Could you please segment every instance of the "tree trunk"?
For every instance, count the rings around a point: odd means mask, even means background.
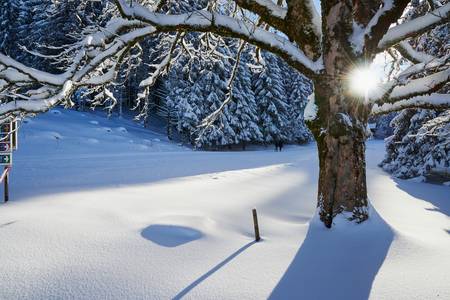
[[[334,1],[322,1],[322,12],[324,16],[323,39],[323,53],[324,71],[313,79],[314,83],[315,101],[318,109],[316,118],[308,124],[316,139],[320,166],[318,190],[318,207],[320,218],[327,228],[331,228],[334,216],[343,213],[346,218],[358,222],[362,222],[368,218],[368,204],[366,180],[365,147],[365,142],[367,135],[368,110],[367,99],[364,95],[357,95],[351,88],[349,78],[353,70],[366,64],[368,57],[363,53],[355,54],[349,38],[353,31],[353,11],[346,1],[332,0]]]
[[[344,212],[349,212],[349,219],[358,222],[362,222],[368,218],[367,205],[368,207],[366,180],[365,147],[364,139],[351,134],[336,137],[326,133],[322,138],[317,141],[320,167],[318,190],[318,203],[320,218],[326,227],[330,228],[334,217],[338,214]]]
[[[368,113],[364,108],[363,99],[356,98],[346,93],[345,82],[340,80],[333,81],[327,80],[315,81],[315,101],[320,103],[317,119],[309,125],[316,139],[320,166],[318,190],[318,204],[320,219],[329,229],[332,225],[332,220],[337,214],[346,213],[345,217],[356,222],[362,222],[368,218],[368,207],[366,177],[365,148],[365,142],[367,135],[367,123]]]

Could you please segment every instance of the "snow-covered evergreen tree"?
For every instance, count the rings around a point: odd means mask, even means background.
[[[21,1],[17,0],[6,0],[0,2],[0,52],[7,54],[15,58],[14,50],[17,50],[16,45],[19,39],[18,35],[17,24],[18,23],[21,4]]]
[[[285,77],[285,82],[288,105],[288,124],[289,122],[288,129],[289,141],[295,143],[306,143],[312,139],[311,133],[305,124],[304,113],[305,108],[308,101],[307,98],[312,92],[312,85],[310,81],[283,62],[283,66]]]
[[[202,116],[202,120],[218,109],[227,97],[228,86],[227,83],[229,76],[230,67],[226,65],[227,60],[210,58],[212,59],[205,61],[199,77],[193,86],[196,90],[191,96],[196,99],[199,107],[201,107]],[[220,116],[214,123],[207,127],[199,130],[199,135],[197,141],[198,146],[216,147],[233,144],[236,142],[235,138],[236,134],[231,126],[232,117],[229,112],[229,106],[226,106]]]
[[[235,134],[235,144],[241,144],[245,150],[245,144],[261,141],[263,136],[258,125],[258,116],[255,93],[252,88],[252,73],[248,65],[252,59],[248,51],[244,51],[241,55],[236,78],[233,84],[232,91],[232,101],[229,105],[229,111],[231,119],[231,125]]]
[[[394,135],[386,139],[387,154],[384,160],[381,164],[384,170],[392,172],[394,176],[401,178],[411,178],[420,176],[425,177],[429,176],[433,173],[445,173],[450,174],[450,110],[440,113],[430,110],[423,109],[418,111],[414,110],[403,110],[397,117],[393,119],[392,124],[395,128]]]
[[[259,117],[259,124],[263,137],[263,142],[267,143],[271,143],[275,141],[287,141],[288,137],[288,130],[289,126],[288,117],[287,96],[284,83],[283,73],[278,59],[272,54],[268,53],[264,53],[265,65],[263,71],[255,75],[253,82]]]
[[[392,175],[402,178],[409,178],[421,176],[422,179],[432,176],[433,173],[443,173],[450,181],[450,171],[448,170],[450,165],[450,137],[449,132],[450,110],[441,111],[418,109],[410,109],[404,111],[399,114],[392,120],[391,124],[394,128],[394,134],[390,137],[386,139],[386,157],[380,164],[384,170],[394,173]],[[438,57],[450,54],[450,26],[448,23],[437,27],[415,39],[408,42],[418,51]],[[413,3],[413,8],[409,13],[413,15],[420,15],[426,12],[428,4],[425,1]],[[441,93],[450,93],[450,87],[448,83],[441,88]]]

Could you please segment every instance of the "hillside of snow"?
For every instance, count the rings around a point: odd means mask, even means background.
[[[315,145],[289,146],[281,153],[269,148],[243,152],[198,152],[169,141],[163,136],[142,128],[127,120],[107,119],[97,113],[68,111],[57,109],[36,118],[26,120],[20,129],[19,150],[15,153],[12,173],[10,202],[0,205],[0,299],[333,299],[450,299],[450,187],[394,179],[377,167],[384,154],[383,141],[369,141],[367,146],[369,195],[373,204],[370,220],[358,226],[338,219],[329,231],[315,218],[318,166]],[[252,208],[257,208],[263,241],[253,242]]]

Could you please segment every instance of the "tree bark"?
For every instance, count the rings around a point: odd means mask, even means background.
[[[358,96],[350,89],[349,76],[353,69],[368,59],[364,54],[357,54],[353,51],[349,38],[353,31],[352,27],[353,11],[346,1],[332,0],[322,3],[322,10],[324,22],[323,31],[323,49],[324,71],[314,78],[315,103],[318,109],[316,118],[308,124],[316,140],[320,165],[317,202],[319,217],[326,227],[330,228],[334,217],[338,214],[344,213],[345,218],[358,222],[362,222],[368,218],[368,204],[366,180],[365,147],[365,142],[367,135],[367,124],[369,112],[364,97]]]
[[[344,212],[350,212],[348,218],[357,222],[362,222],[368,218],[368,207],[366,180],[365,147],[365,143],[363,139],[352,134],[348,134],[336,137],[326,133],[317,143],[320,167],[318,190],[318,205],[320,218],[327,228],[331,227],[333,218],[338,214]]]
[[[320,103],[317,119],[308,125],[314,134],[317,144],[320,167],[318,189],[318,200],[317,204],[321,221],[330,229],[333,218],[340,213],[348,213],[347,218],[357,222],[362,222],[368,218],[368,204],[366,180],[365,145],[367,134],[367,125],[368,113],[364,107],[363,99],[353,97],[346,92],[346,82],[344,78],[335,80],[321,80],[315,82],[315,101]]]
[[[319,172],[318,195],[317,204],[321,221],[329,228],[332,226],[332,220],[337,214],[346,213],[346,217],[357,222],[362,222],[368,218],[368,207],[366,179],[365,146],[365,141],[367,137],[367,123],[369,113],[362,98],[351,94],[349,88],[347,76],[339,76],[333,75],[314,79],[315,102],[318,107],[316,119],[307,123],[315,138],[317,145],[320,168]],[[352,67],[345,64],[339,64],[333,63],[331,70],[341,74],[348,74]]]

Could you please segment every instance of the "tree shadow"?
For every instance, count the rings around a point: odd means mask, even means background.
[[[428,210],[440,212],[450,217],[450,200],[449,202],[450,188],[443,185],[432,184],[428,183],[421,183],[394,178],[393,179],[398,188],[404,191],[410,195],[416,198],[433,204],[436,208],[426,209]],[[427,184],[426,188],[423,187]]]
[[[341,224],[330,230],[326,229],[319,221],[313,220],[309,228],[307,235],[294,259],[279,282],[270,295],[269,299],[365,299],[369,297],[373,282],[380,268],[384,261],[393,240],[393,232],[383,219],[372,209],[371,219],[360,225],[348,224]],[[346,228],[340,228],[341,225]]]
[[[246,244],[237,250],[218,264],[197,279],[173,297],[173,300],[177,300],[180,299],[185,296],[193,289],[205,280],[223,267],[251,246],[257,242],[253,241]]]
[[[114,188],[120,186],[148,184],[174,179],[230,171],[259,168],[280,165],[289,164],[299,159],[312,154],[310,147],[299,147],[282,155],[269,151],[263,151],[263,159],[250,151],[238,153],[234,152],[203,152],[199,151],[175,152],[168,154],[168,152],[130,153],[121,154],[113,153],[76,155],[76,158],[50,156],[44,160],[16,154],[16,164],[12,174],[14,179],[11,183],[11,200],[19,200],[44,195],[84,190],[94,190],[100,188]]]

